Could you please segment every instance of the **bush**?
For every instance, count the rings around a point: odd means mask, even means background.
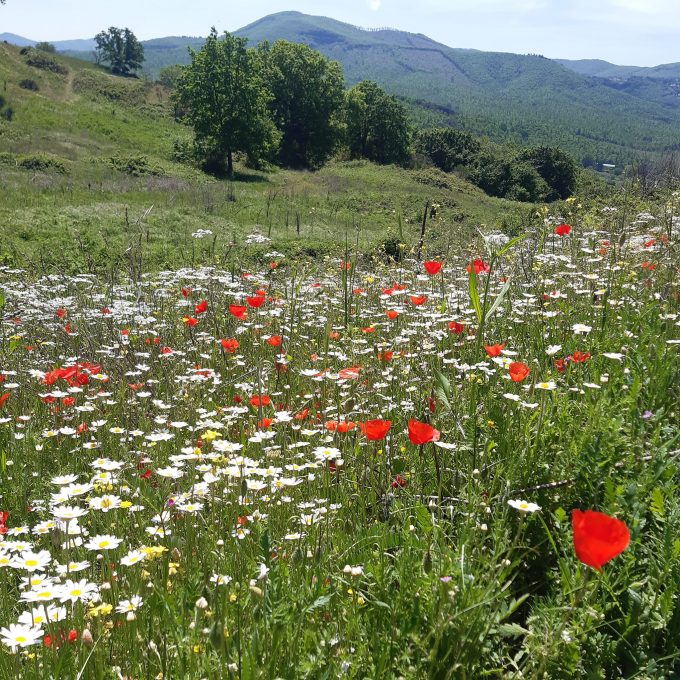
[[[117,156],[112,157],[107,161],[114,169],[134,177],[151,176],[162,176],[166,172],[159,166],[150,164],[148,158],[142,154],[135,156],[125,156],[127,157]]]
[[[68,69],[47,53],[33,48],[29,48],[20,52],[26,56],[26,63],[30,66],[40,69],[63,75],[68,74]]]
[[[435,128],[421,131],[415,138],[415,152],[428,157],[435,166],[446,172],[450,172],[456,167],[469,165],[481,150],[481,145],[478,139],[469,133],[453,128]]]
[[[38,91],[39,87],[35,80],[29,79],[25,79],[19,82],[19,86],[23,89],[31,91]]]
[[[63,174],[67,174],[67,168],[65,164],[62,160],[55,157],[44,154],[36,154],[20,157],[18,160],[18,166],[23,169],[38,172],[47,172],[51,171]]]

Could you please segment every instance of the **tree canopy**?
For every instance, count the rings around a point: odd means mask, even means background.
[[[141,67],[144,60],[144,48],[133,33],[128,28],[122,29],[111,26],[107,31],[103,31],[95,36],[96,50],[98,60],[109,65],[112,73],[119,75],[130,75]]]
[[[371,81],[362,81],[348,91],[346,97],[347,143],[351,157],[363,157],[381,164],[404,164],[409,160],[411,131],[409,121],[403,105],[393,96],[389,95],[378,85]]]
[[[270,116],[268,108],[271,96],[264,82],[257,52],[246,47],[247,39],[235,37],[227,33],[220,39],[214,27],[200,51],[191,50],[191,63],[186,67],[177,85],[176,100],[185,112],[185,118],[194,130],[196,149],[208,171],[233,173],[233,153],[238,152],[246,153],[251,163],[256,164],[268,157],[277,149],[280,136]]]
[[[272,96],[269,107],[273,119],[281,134],[281,142],[277,159],[284,165],[295,167],[315,167],[321,165],[336,149],[342,141],[344,130],[343,112],[344,96],[344,78],[342,68],[337,62],[328,60],[325,56],[303,44],[278,40],[271,47],[265,42],[259,50],[266,85]]]

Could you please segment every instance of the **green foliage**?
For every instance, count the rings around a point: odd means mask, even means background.
[[[180,65],[171,65],[162,68],[159,73],[158,78],[158,82],[163,86],[170,90],[175,90],[181,77],[184,68]]]
[[[51,171],[63,174],[67,174],[67,167],[63,160],[48,154],[30,154],[17,158],[17,166],[23,169],[38,172],[47,172]]]
[[[49,53],[56,53],[56,46],[46,41],[42,41],[35,44],[35,49],[41,51]]]
[[[133,177],[154,176],[160,176],[165,174],[163,168],[155,164],[150,163],[148,157],[144,155],[120,156],[116,155],[108,159],[108,163],[116,170],[124,173]]]
[[[236,38],[228,33],[220,40],[214,27],[201,50],[191,52],[192,62],[185,69],[177,87],[176,100],[186,111],[185,118],[194,130],[197,151],[207,169],[219,173],[225,170],[229,175],[233,174],[233,153],[243,151],[254,165],[273,155],[279,141],[279,134],[269,116],[268,106],[271,96],[264,83],[257,54],[254,49],[246,49],[246,39]]]
[[[21,51],[24,52],[26,59],[26,63],[30,66],[43,70],[49,71],[57,74],[64,75],[68,73],[68,69],[48,53],[39,50],[35,48],[24,48],[26,49]]]
[[[456,167],[470,165],[474,158],[481,151],[481,145],[478,139],[468,132],[450,127],[444,128],[432,128],[419,131],[414,140],[414,148],[415,152],[423,155],[430,159],[435,166],[446,172],[450,172]]]
[[[529,164],[541,177],[549,188],[545,199],[549,201],[560,199],[566,199],[574,193],[577,180],[577,167],[574,161],[569,155],[557,148],[543,146],[538,148],[526,150],[519,155],[518,160]]]
[[[535,169],[527,163],[518,161],[511,155],[497,147],[487,147],[475,160],[469,171],[469,176],[472,181],[490,195],[509,198],[514,200],[536,202],[545,200],[548,192],[548,186]]]
[[[38,91],[39,87],[36,81],[32,79],[24,79],[19,82],[19,87],[26,90],[34,91]]]
[[[294,167],[318,167],[335,151],[342,141],[343,133],[344,76],[340,65],[327,59],[320,53],[302,44],[296,44],[284,41],[276,41],[270,48],[268,44],[260,45],[259,54],[266,84],[272,96],[269,106],[274,121],[281,134],[281,141],[277,158],[282,165]]]
[[[381,164],[405,164],[410,158],[411,131],[409,122],[404,108],[394,96],[388,94],[376,83],[369,81],[362,81],[347,92],[346,103],[347,144],[352,158],[365,158]]]
[[[103,31],[94,36],[97,47],[97,56],[99,61],[108,64],[113,74],[120,75],[130,75],[141,68],[144,58],[144,48],[133,33],[128,28],[122,29],[115,27],[110,27],[107,31]]]

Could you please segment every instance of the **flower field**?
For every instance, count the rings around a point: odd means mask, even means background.
[[[249,262],[226,271],[209,266],[122,276],[41,276],[18,269],[0,268],[0,678],[539,678],[671,678],[680,674],[680,508],[678,489],[680,362],[679,220],[670,213],[627,216],[606,207],[588,221],[547,215],[541,228],[514,240],[497,233],[437,257],[401,249],[402,257],[370,259],[351,250],[310,264],[291,263],[274,251],[256,268]]]

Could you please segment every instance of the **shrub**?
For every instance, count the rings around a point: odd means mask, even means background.
[[[47,53],[33,48],[28,48],[26,51],[22,50],[22,54],[25,54],[26,58],[26,63],[30,66],[40,69],[63,75],[68,74],[68,69]]]
[[[55,157],[44,154],[34,154],[25,156],[19,158],[18,162],[18,166],[23,169],[39,172],[47,172],[51,171],[63,174],[67,174],[67,168],[65,164],[62,160]]]
[[[23,89],[31,91],[38,91],[39,87],[36,81],[31,79],[25,79],[20,81],[19,86]]]
[[[115,156],[110,158],[108,162],[114,169],[134,177],[151,176],[160,176],[166,173],[160,166],[150,164],[148,158],[143,155],[137,155],[135,156]]]

